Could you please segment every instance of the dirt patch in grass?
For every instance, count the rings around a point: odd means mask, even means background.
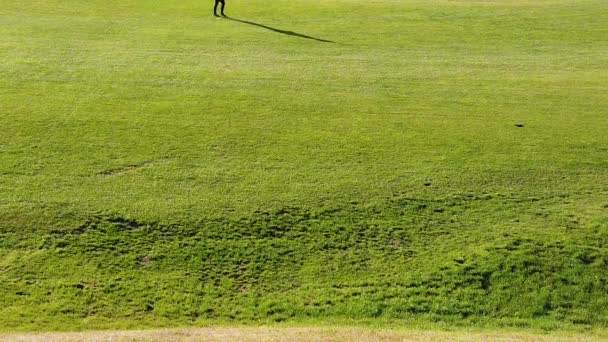
[[[169,162],[173,158],[164,157],[159,159],[153,160],[148,160],[137,163],[129,164],[121,167],[115,168],[110,169],[99,172],[98,175],[103,176],[115,176],[124,174],[133,171],[143,168],[152,166],[158,164]]]
[[[587,336],[575,337],[562,337],[551,335],[544,336],[538,335],[516,334],[450,332],[376,330],[341,328],[203,328],[195,329],[156,330],[144,331],[104,331],[67,333],[0,334],[0,340],[7,341],[43,341],[47,342],[58,341],[176,341],[506,341],[512,342],[521,341],[598,341],[602,339]]]

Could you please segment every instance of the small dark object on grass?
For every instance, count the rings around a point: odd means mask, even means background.
[[[524,124],[520,123],[519,123],[515,124],[516,127],[521,127],[519,128],[524,127]]]
[[[455,258],[454,261],[458,264],[464,264],[466,260],[465,258],[459,257],[457,258]]]

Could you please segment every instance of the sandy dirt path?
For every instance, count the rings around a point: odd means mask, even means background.
[[[504,342],[535,341],[599,341],[606,340],[598,337],[581,336],[531,335],[524,334],[447,332],[434,332],[387,330],[374,330],[350,328],[201,328],[199,329],[184,329],[129,331],[102,331],[63,333],[36,333],[0,334],[0,341],[34,341],[38,342],[69,341],[241,341],[245,342],[258,341],[358,341],[364,342],[379,341],[496,341]]]

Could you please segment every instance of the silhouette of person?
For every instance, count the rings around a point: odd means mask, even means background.
[[[225,0],[215,0],[214,11],[214,16],[218,17],[217,10],[218,4],[221,4],[221,16],[225,16],[224,12],[225,4]]]

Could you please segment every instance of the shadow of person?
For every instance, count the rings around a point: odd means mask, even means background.
[[[225,19],[242,23],[259,27],[275,32],[291,36],[300,37],[300,38],[309,39],[321,42],[330,43],[335,43],[335,42],[328,40],[317,38],[310,36],[291,31],[282,30],[261,24],[245,20],[229,17],[225,15],[222,17]]]

